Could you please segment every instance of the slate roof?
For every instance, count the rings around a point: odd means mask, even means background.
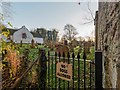
[[[2,30],[5,31],[9,30],[10,31],[10,35],[11,35],[15,34],[13,33],[19,30],[23,27],[25,26],[22,26],[22,27],[18,29],[6,28]],[[38,32],[29,32],[34,36],[32,37],[43,38]]]
[[[19,30],[24,27],[26,26],[22,26],[22,27],[17,29],[9,28],[4,28],[3,31],[5,31],[9,30],[10,31],[10,35],[11,35],[15,34],[13,33]]]
[[[13,33],[19,30],[17,29],[7,29],[10,31],[10,35],[11,35],[15,34]]]
[[[35,37],[42,38],[42,36],[37,32],[31,32],[34,38]]]

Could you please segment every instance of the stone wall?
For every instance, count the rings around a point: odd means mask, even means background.
[[[96,13],[95,25],[96,29],[96,50],[100,50],[103,51],[103,87],[106,88],[120,88],[120,2],[99,2],[99,7],[97,12]]]

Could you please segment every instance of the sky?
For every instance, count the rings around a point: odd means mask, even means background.
[[[13,13],[10,13],[10,18],[8,18],[4,21],[5,25],[7,21],[11,21],[10,22],[13,26],[13,28],[19,28],[23,26],[24,25],[30,30],[32,30],[38,28],[45,28],[49,30],[53,29],[54,28],[58,30],[59,32],[60,38],[63,35],[64,31],[64,26],[67,24],[71,24],[75,27],[79,34],[77,35],[78,37],[80,36],[84,37],[92,35],[91,34],[94,30],[94,22],[88,24],[84,24],[82,23],[89,22],[84,18],[91,18],[88,8],[88,2],[81,2],[79,6],[78,2],[11,2],[10,11]],[[93,14],[94,16],[95,14],[95,10],[96,12],[98,8],[97,2],[90,2],[89,5],[91,10]],[[4,11],[3,9],[2,11]]]

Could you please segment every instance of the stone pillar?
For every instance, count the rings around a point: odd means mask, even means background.
[[[97,36],[98,40],[98,49],[102,50],[103,52],[103,84],[104,88],[120,88],[120,70],[118,66],[119,66],[120,58],[120,2],[99,2],[98,17],[98,33],[97,31],[98,37]]]

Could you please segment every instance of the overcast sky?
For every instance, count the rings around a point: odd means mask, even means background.
[[[62,35],[64,33],[63,30],[65,25],[67,24],[71,24],[76,28],[79,33],[78,37],[79,36],[84,36],[82,37],[90,36],[92,31],[94,30],[94,22],[87,24],[81,24],[86,22],[88,21],[84,18],[91,18],[89,11],[87,6],[88,4],[88,2],[81,2],[80,6],[78,3],[79,2],[12,2],[11,5],[11,12],[12,10],[11,18],[7,19],[3,22],[6,23],[8,21],[10,21],[14,28],[19,28],[23,26],[24,25],[30,30],[34,29],[35,28],[39,28],[41,27],[49,29],[55,28],[60,32],[59,35]],[[95,12],[98,8],[97,2],[92,2],[89,4],[90,6],[90,8],[93,14],[94,16],[95,14]]]

